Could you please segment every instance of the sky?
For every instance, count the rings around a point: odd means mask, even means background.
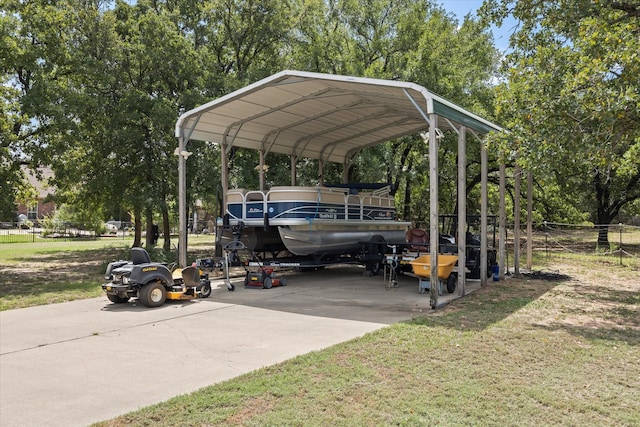
[[[477,16],[477,11],[481,6],[483,2],[482,0],[436,0],[436,2],[441,4],[444,8],[446,10],[454,14],[458,19],[461,24],[465,16],[469,13]],[[510,34],[517,22],[512,18],[506,18],[501,27],[492,26],[491,30],[493,31],[495,47],[504,53],[508,48]]]

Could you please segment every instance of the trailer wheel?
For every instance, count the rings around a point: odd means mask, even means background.
[[[139,294],[139,299],[142,303],[144,305],[148,307],[158,307],[164,304],[166,300],[167,291],[163,284],[158,282],[150,282],[142,287]]]
[[[211,295],[212,291],[212,289],[211,284],[207,282],[202,285],[200,292],[200,297],[203,298],[207,298]]]
[[[263,283],[263,288],[266,289],[271,289],[273,285],[272,278],[268,276],[264,278]]]
[[[450,274],[446,282],[447,290],[450,294],[454,292],[456,288],[457,280],[457,276],[454,274]]]
[[[280,286],[286,286],[286,284],[287,282],[285,277],[281,277],[279,282]]]
[[[129,301],[129,297],[121,297],[118,295],[107,294],[107,298],[112,302],[118,304],[120,304],[125,303]]]
[[[367,260],[366,265],[366,270],[370,276],[374,276],[379,274],[382,268],[382,263],[386,249],[386,243],[385,238],[379,235],[374,235],[370,240],[368,244],[368,249],[366,255]]]

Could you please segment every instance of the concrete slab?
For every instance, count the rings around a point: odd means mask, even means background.
[[[223,280],[214,281],[215,290],[210,298],[190,301],[172,301],[157,309],[149,309],[133,301],[122,305],[110,303],[106,297],[38,307],[0,312],[0,426],[81,426],[109,418],[312,351],[318,350],[363,335],[392,323],[430,312],[428,294],[418,294],[417,278],[401,277],[397,288],[389,288],[381,276],[365,277],[357,266],[338,266],[320,271],[300,273],[285,272],[289,285],[266,290],[244,288],[242,278],[232,280],[238,286],[235,292],[227,291]]]

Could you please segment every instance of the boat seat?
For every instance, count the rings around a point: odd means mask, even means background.
[[[242,188],[238,188],[240,189],[229,189],[227,192],[227,202],[235,203],[242,202],[247,191]]]
[[[265,194],[261,191],[257,190],[255,191],[250,191],[246,192],[245,197],[245,198],[247,202],[251,201],[255,202],[256,201],[264,201],[265,197]]]
[[[318,188],[314,187],[281,186],[275,186],[270,189],[268,199],[271,201],[282,201],[286,200],[303,201],[310,201],[317,202],[318,198]]]
[[[321,188],[321,201],[325,203],[337,204],[344,205],[345,201],[346,189],[339,189]]]
[[[410,228],[406,233],[406,238],[408,243],[411,244],[410,249],[419,251],[421,250],[425,250],[426,246],[429,242],[429,234],[425,230],[417,228]]]

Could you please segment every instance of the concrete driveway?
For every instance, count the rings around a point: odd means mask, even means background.
[[[358,266],[341,266],[320,271],[303,273],[286,273],[288,285],[267,290],[244,288],[241,278],[235,280],[236,292],[228,292],[222,281],[213,282],[215,287],[211,298],[187,301],[172,301],[159,308],[149,309],[133,301],[123,305],[109,303],[106,297],[0,312],[0,426],[81,426],[109,418],[306,353],[357,337],[392,323],[430,312],[428,294],[417,294],[417,279],[401,278],[399,288],[388,289],[382,277],[365,277]]]

